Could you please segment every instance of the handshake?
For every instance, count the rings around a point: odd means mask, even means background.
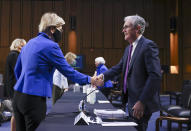
[[[96,72],[92,78],[91,76],[91,84],[94,86],[103,86],[104,84],[104,76],[105,75],[101,74],[97,76],[96,77]]]

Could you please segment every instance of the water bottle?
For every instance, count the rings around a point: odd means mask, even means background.
[[[78,85],[77,83],[73,85],[73,92],[80,92],[80,88],[79,83]]]
[[[83,93],[87,93],[87,89],[88,85],[84,85],[83,88]]]
[[[87,85],[86,94],[87,92],[87,102],[90,103],[90,99],[91,97],[89,93],[91,92],[91,87],[90,89],[89,85]],[[88,96],[88,94],[89,94],[89,95]]]
[[[93,90],[96,90],[92,87],[90,92],[92,92],[90,95],[90,102],[88,103],[92,104],[95,104],[96,100],[96,92]]]

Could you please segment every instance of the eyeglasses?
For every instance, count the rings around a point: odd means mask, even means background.
[[[122,27],[122,30],[127,30],[125,29],[132,27],[130,26],[126,25]]]

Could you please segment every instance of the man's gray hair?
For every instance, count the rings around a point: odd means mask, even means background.
[[[105,61],[103,57],[97,57],[95,60],[95,62],[101,64],[105,64]]]
[[[22,44],[24,44],[25,46],[26,42],[24,39],[16,38],[12,43],[10,47],[11,52],[13,50],[17,50],[18,51],[19,50],[19,46]]]
[[[45,31],[46,28],[52,26],[58,27],[64,25],[65,23],[65,21],[55,13],[45,13],[41,18],[41,20],[39,26],[39,32]]]
[[[144,33],[146,24],[145,19],[138,15],[131,15],[133,16],[128,16],[124,18],[125,23],[126,21],[130,21],[134,27],[140,26],[141,28],[139,33],[142,34]]]

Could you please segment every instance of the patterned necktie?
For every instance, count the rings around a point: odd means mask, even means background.
[[[124,81],[124,89],[123,87],[124,91],[124,94],[126,94],[126,90],[127,86],[126,88],[127,84],[127,76],[129,68],[131,58],[132,48],[133,50],[133,46],[131,43],[128,53],[128,57],[127,61],[125,74]]]

